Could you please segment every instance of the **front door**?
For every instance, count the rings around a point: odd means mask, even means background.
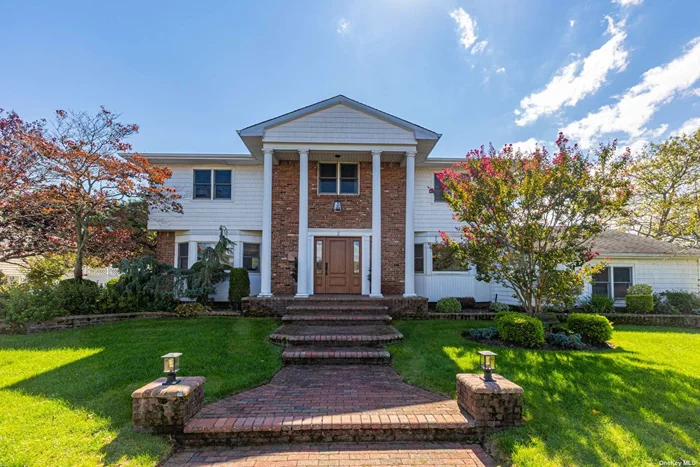
[[[361,239],[352,237],[315,237],[314,294],[361,294],[361,267],[360,263],[361,253]]]

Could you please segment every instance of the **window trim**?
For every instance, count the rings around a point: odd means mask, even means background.
[[[326,196],[360,196],[360,162],[333,162],[319,161],[317,164],[317,175],[316,179],[317,183],[317,195]],[[340,165],[353,165],[357,166],[357,193],[341,193],[340,190],[342,177],[341,176],[341,172]],[[334,193],[320,192],[321,181],[320,170],[321,164],[336,165],[336,173],[335,177],[336,183],[336,189]]]
[[[262,247],[261,243],[253,242],[247,242],[243,241],[241,244],[241,266],[247,270],[249,274],[260,274],[261,259]],[[258,245],[258,270],[248,269],[245,265],[245,260],[246,256],[245,253],[245,245]]]
[[[615,297],[614,287],[615,283],[614,274],[614,268],[626,269],[630,269],[630,280],[628,288],[636,283],[635,270],[634,265],[630,264],[626,264],[612,264],[606,267],[608,270],[608,294],[607,292],[608,297],[613,299],[617,302],[625,301],[625,297]],[[590,295],[593,295],[593,283],[591,283]]]
[[[201,169],[193,168],[192,177],[193,185],[192,183],[193,190],[191,199],[194,201],[224,201],[222,202],[233,201],[233,170],[224,168],[216,169],[212,168],[208,169]],[[216,187],[215,172],[219,171],[224,172],[229,171],[231,183],[227,186],[230,186],[231,196],[228,198],[220,198],[216,197]],[[200,197],[200,198],[195,197],[196,193],[196,185],[203,185],[205,184],[195,182],[195,175],[196,171],[203,172],[209,171],[209,197],[207,198]],[[223,186],[228,184],[219,184]]]

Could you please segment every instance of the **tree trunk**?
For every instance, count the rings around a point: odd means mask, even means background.
[[[73,274],[76,281],[82,281],[83,273],[84,251],[86,240],[87,227],[83,225],[82,220],[78,217],[76,220],[76,256]]]

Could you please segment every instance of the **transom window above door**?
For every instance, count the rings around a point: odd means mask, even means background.
[[[359,165],[356,163],[319,163],[319,169],[318,194],[359,194]]]

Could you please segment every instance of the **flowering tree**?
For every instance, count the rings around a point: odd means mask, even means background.
[[[79,112],[57,111],[53,127],[47,131],[43,124],[25,126],[15,125],[16,130],[8,133],[7,140],[26,141],[30,132],[34,145],[18,151],[7,151],[5,158],[15,167],[6,178],[24,179],[27,171],[21,167],[29,166],[42,175],[31,179],[12,190],[11,195],[0,203],[0,241],[7,246],[1,260],[51,252],[75,254],[73,273],[75,278],[80,280],[86,255],[95,254],[106,260],[124,254],[125,238],[131,234],[127,223],[117,224],[119,209],[129,200],[140,199],[153,209],[181,212],[182,208],[173,189],[164,186],[164,182],[172,175],[169,169],[152,165],[137,153],[124,160],[118,153],[130,151],[132,146],[124,140],[139,131],[137,125],[120,123],[117,116],[102,107],[96,115]],[[24,250],[27,242],[21,240],[22,234],[37,245],[30,251]],[[2,140],[0,149],[11,146]]]
[[[569,146],[567,139],[561,133],[556,143],[559,150],[551,157],[546,150],[538,148],[532,153],[524,154],[507,145],[498,153],[491,147],[487,153],[484,149],[469,151],[465,160],[444,171],[437,176],[444,189],[444,196],[461,225],[457,239],[442,231],[443,242],[451,247],[467,268],[474,264],[477,268],[477,279],[496,282],[512,290],[516,299],[528,313],[539,312],[547,305],[571,304],[587,279],[601,267],[586,264],[597,255],[591,249],[591,242],[625,207],[632,189],[627,177],[629,150],[620,157],[615,156],[616,144],[602,145],[590,157],[582,154],[576,146]]]

